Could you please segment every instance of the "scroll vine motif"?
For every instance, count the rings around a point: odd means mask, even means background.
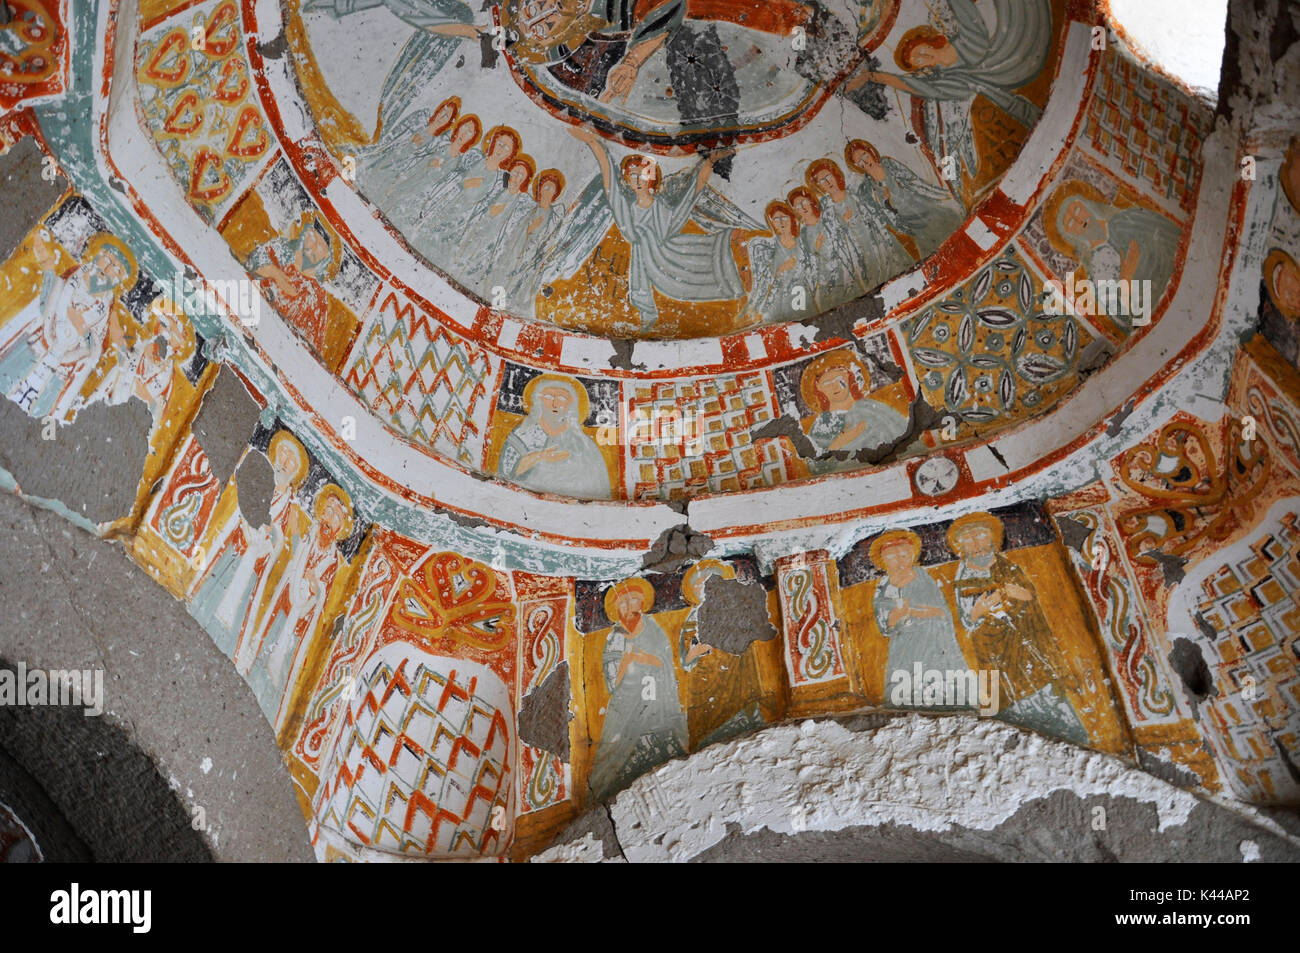
[[[1131,559],[1148,566],[1159,565],[1154,553],[1182,557],[1203,540],[1222,542],[1234,531],[1241,516],[1248,519],[1273,470],[1268,446],[1261,439],[1244,440],[1241,421],[1230,417],[1227,424],[1225,463],[1220,464],[1203,429],[1191,421],[1172,421],[1164,426],[1154,442],[1133,447],[1123,454],[1117,470],[1122,483],[1151,502],[1121,511],[1117,521]]]
[[[811,568],[803,568],[792,572],[785,582],[786,593],[791,597],[791,606],[797,618],[795,644],[799,653],[804,677],[811,681],[820,680],[830,672],[836,661],[834,651],[830,644],[830,631],[825,619],[821,614],[819,602],[815,593]]]
[[[1095,604],[1102,608],[1107,627],[1108,646],[1115,659],[1116,674],[1134,713],[1140,719],[1165,717],[1175,709],[1175,699],[1168,686],[1161,683],[1161,675],[1151,655],[1147,637],[1132,610],[1132,601],[1127,585],[1117,577],[1099,520],[1095,514],[1084,511],[1071,514],[1072,519],[1088,527],[1090,532],[1081,554],[1072,554],[1087,589]]]

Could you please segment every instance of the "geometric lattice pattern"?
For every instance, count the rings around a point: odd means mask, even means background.
[[[763,371],[691,381],[670,381],[637,386],[629,400],[626,427],[635,499],[676,499],[702,492],[726,492],[784,483],[789,477],[783,442],[771,439],[754,442],[750,429],[773,418],[771,394]]]
[[[499,854],[508,845],[510,828],[512,713],[507,688],[491,670],[467,661],[423,656],[398,643],[374,657],[348,710],[330,770],[324,775],[317,816],[322,826],[339,832],[351,842],[375,849],[432,856]]]
[[[480,421],[475,416],[491,375],[492,364],[485,352],[461,338],[455,337],[412,305],[391,292],[386,295],[371,322],[353,350],[344,378],[346,384],[375,414],[404,436],[462,463],[477,465],[482,438]]]
[[[1118,161],[1135,180],[1149,182],[1156,192],[1189,208],[1199,177],[1200,163],[1197,157],[1202,141],[1209,135],[1212,113],[1196,107],[1170,84],[1159,81],[1112,48],[1105,54],[1084,125],[1083,138],[1099,152]]]
[[[1262,536],[1252,544],[1250,556],[1234,564],[1224,565],[1201,583],[1205,598],[1198,604],[1198,613],[1216,631],[1211,644],[1217,657],[1211,666],[1217,692],[1207,707],[1222,752],[1235,767],[1237,777],[1249,795],[1274,800],[1299,791],[1277,755],[1280,747],[1293,764],[1300,764],[1300,529],[1295,512],[1283,516],[1279,531]]]
[[[960,425],[956,440],[1006,426],[1044,410],[1075,389],[1078,383],[1078,355],[1093,339],[1073,315],[1045,313],[1041,295],[1043,286],[1014,245],[1008,245],[999,256],[968,281],[902,325],[924,398],[931,406]]]

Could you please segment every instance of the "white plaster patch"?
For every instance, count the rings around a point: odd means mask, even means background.
[[[587,832],[582,839],[573,841],[560,845],[532,858],[532,862],[569,863],[593,863],[605,861],[616,862],[625,862],[619,857],[607,858],[604,852],[604,846],[591,832]]]
[[[831,720],[773,727],[749,738],[712,747],[642,777],[612,803],[611,812],[624,855],[631,862],[686,861],[723,840],[731,823],[747,834],[766,828],[781,835],[807,830],[830,831],[895,823],[920,831],[992,830],[1016,814],[1024,803],[1063,790],[1080,796],[1124,797],[1154,806],[1159,816],[1159,833],[1184,824],[1200,799],[1111,757],[1022,731],[996,721],[957,717],[902,717],[874,731],[854,732]]]

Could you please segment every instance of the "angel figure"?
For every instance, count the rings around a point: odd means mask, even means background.
[[[728,301],[744,297],[745,291],[731,245],[736,228],[759,228],[707,185],[715,162],[730,153],[711,153],[695,167],[665,178],[656,160],[636,153],[619,161],[596,134],[584,129],[570,128],[574,137],[588,144],[600,168],[599,190],[589,188],[583,199],[605,206],[579,217],[581,233],[568,235],[567,262],[580,252],[579,265],[601,241],[613,222],[632,247],[628,278],[629,300],[639,313],[642,331],[651,329],[660,317],[654,294],[681,301]],[[708,234],[685,234],[682,229],[692,220],[711,230]]]
[[[951,235],[960,228],[964,217],[963,212],[946,189],[926,182],[910,168],[892,157],[882,157],[876,148],[866,140],[856,139],[846,144],[845,157],[849,168],[862,176],[856,187],[856,197],[865,217],[911,238],[916,243],[918,258],[923,259],[936,250]]]
[[[764,213],[773,237],[760,236],[750,240],[747,244],[752,276],[752,285],[746,304],[745,314],[749,324],[793,319],[807,315],[811,291],[806,250],[799,240],[799,221],[794,211],[786,202],[778,200],[770,203]]]
[[[869,82],[890,86],[924,102],[924,138],[935,156],[954,157],[959,173],[950,180],[957,195],[963,175],[974,178],[981,167],[971,127],[971,106],[979,94],[1028,130],[1034,126],[1041,115],[1041,108],[1015,91],[1042,73],[1050,44],[1052,20],[1051,0],[991,0],[995,26],[989,27],[974,0],[947,0],[948,14],[934,23],[909,29],[900,39],[894,57],[904,76],[862,69],[844,86],[849,92]]]

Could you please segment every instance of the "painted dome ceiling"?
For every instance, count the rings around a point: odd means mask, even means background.
[[[1004,700],[983,713],[1113,759],[1157,760],[1187,788],[1267,803],[1293,796],[1294,724],[1300,397],[1296,397],[1300,150],[1279,125],[1222,115],[1147,63],[1090,0],[169,0],[8,0],[22,14],[0,25],[0,159],[27,162],[33,203],[0,273],[0,413],[7,428],[2,485],[126,546],[135,562],[180,601],[251,688],[283,752],[320,858],[525,856],[543,849],[566,823],[665,762],[784,720],[873,708],[934,714],[935,704],[889,693],[892,676],[916,663],[994,674]],[[1217,692],[1191,692],[1182,642],[1196,639]],[[130,471],[115,494],[77,498],[90,458],[92,476]],[[1242,694],[1248,664],[1269,705]],[[97,428],[133,416],[93,451]]]
[[[584,499],[672,500],[751,490],[879,466],[979,440],[1050,411],[1089,374],[1155,328],[1184,252],[1197,181],[1197,115],[1167,126],[1168,142],[1119,143],[1116,106],[1096,94],[1122,97],[1131,67],[1095,44],[1088,12],[1051,0],[950,4],[938,13],[925,3],[623,3],[587,10],[559,3],[508,4],[475,13],[463,2],[297,2],[243,6],[224,0],[154,17],[143,4],[132,79],[144,128],[180,191],[294,337],[396,438],[454,468],[543,494]],[[1089,270],[1096,231],[1114,214],[1117,224],[1103,267],[1139,274],[1150,294],[1111,315],[1069,293],[1052,297],[1050,281]],[[937,458],[905,477],[921,495],[942,496],[976,476],[961,459]],[[265,342],[254,299],[224,300],[231,315]],[[543,422],[571,430],[564,449],[543,450]],[[1134,182],[1111,179],[1102,169],[1115,158],[1136,164]],[[1056,149],[1078,140],[1049,163],[1021,155],[1028,142]],[[1148,238],[1123,266],[1127,234]],[[1161,123],[1159,98],[1144,106]]]

